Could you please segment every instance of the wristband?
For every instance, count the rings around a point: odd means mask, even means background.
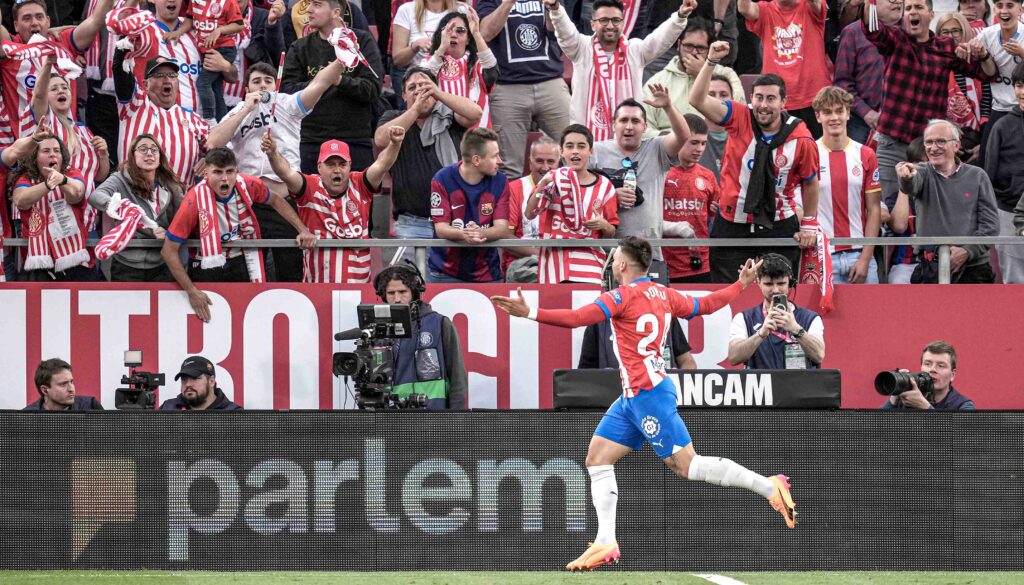
[[[717,24],[723,27],[724,27],[725,22],[721,19],[716,18],[712,19],[712,24]]]
[[[65,175],[62,180],[62,181],[59,185],[59,186],[63,186],[68,184],[68,177]]]
[[[819,224],[817,216],[805,216],[800,223],[800,231],[817,231]]]
[[[527,317],[529,320],[536,321],[538,312],[538,308],[534,307],[531,307]]]
[[[712,64],[714,66],[718,66],[720,62],[721,61],[714,61],[709,58],[707,58],[706,61],[708,64]]]

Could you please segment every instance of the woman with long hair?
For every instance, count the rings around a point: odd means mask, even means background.
[[[171,167],[166,153],[152,134],[141,134],[132,141],[120,169],[95,189],[89,198],[89,203],[102,213],[106,212],[115,193],[139,206],[148,217],[154,220],[161,227],[151,230],[141,226],[135,233],[132,239],[164,239],[166,229],[170,224],[184,196],[184,186]],[[161,257],[160,248],[128,248],[110,258],[110,280],[122,282],[173,282],[172,277]],[[104,214],[104,233],[116,225],[116,221]]]
[[[431,41],[439,27],[441,20],[448,14],[468,9],[465,4],[454,0],[413,0],[398,7],[392,22],[392,61],[396,68],[404,69],[420,65],[430,57]]]
[[[61,75],[52,73],[56,57],[50,56],[45,59],[36,80],[36,87],[46,91],[35,91],[30,106],[32,119],[38,124],[45,124],[66,146],[68,153],[70,166],[80,172],[85,182],[85,197],[88,197],[98,183],[106,179],[110,171],[110,160],[108,147],[104,139],[93,134],[85,124],[76,120],[73,108],[73,95],[70,81]],[[93,231],[95,227],[95,214],[87,208],[85,220],[86,231]]]
[[[442,18],[432,40],[431,47],[432,58],[426,64],[437,77],[439,88],[443,91],[469,99],[481,107],[483,114],[477,126],[491,128],[491,121],[488,95],[498,77],[497,61],[480,31],[480,21],[475,9],[467,8],[466,14],[459,12],[450,13]]]
[[[84,217],[87,206],[85,202],[85,181],[81,173],[71,167],[68,149],[60,138],[51,134],[37,136],[30,150],[19,162],[20,171],[13,183],[12,202],[20,212],[23,236],[30,240],[25,258],[23,279],[31,281],[72,281],[95,280],[94,262],[85,246],[86,234]]]
[[[990,84],[951,71],[949,83],[949,98],[947,108],[947,119],[959,126],[963,133],[961,143],[964,150],[962,154],[964,162],[971,163],[978,159],[981,143],[981,130],[991,114],[992,100]],[[938,36],[948,36],[959,44],[967,43],[975,39],[976,33],[964,15],[959,13],[946,13],[937,20],[936,31]]]

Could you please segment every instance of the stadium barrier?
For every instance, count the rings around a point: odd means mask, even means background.
[[[919,246],[937,246],[938,258],[938,284],[949,284],[951,280],[950,245],[1024,245],[1024,238],[1013,236],[951,236],[947,237],[924,237],[902,238],[885,237],[871,238],[837,238],[829,240],[832,245]],[[478,244],[471,244],[440,239],[335,239],[319,240],[318,246],[332,248],[414,248],[416,264],[422,275],[427,275],[427,254],[429,249],[435,247],[489,247],[502,248],[523,246],[523,240],[511,238]],[[649,240],[652,245],[658,247],[794,247],[797,243],[791,238],[720,238],[716,239],[655,239]],[[582,240],[589,246],[615,247],[618,239],[591,239],[583,240],[561,239],[537,239],[528,241],[531,247],[571,248],[579,247]],[[248,239],[224,243],[225,247],[252,248],[270,248],[297,247],[294,239]],[[128,247],[162,247],[162,241],[133,239],[128,243]],[[26,238],[12,238],[3,241],[3,246],[22,247],[29,245]],[[199,240],[187,240],[182,246],[196,248],[200,247]],[[89,239],[86,246],[93,247],[98,243],[98,239]]]
[[[581,552],[597,530],[582,458],[600,413],[519,411],[495,413],[320,412],[0,414],[0,569],[402,570],[557,570]],[[619,491],[618,538],[624,555],[618,569],[707,571],[840,570],[1024,570],[1024,486],[1020,479],[1020,438],[1024,433],[1024,413],[898,413],[873,411],[683,410],[699,452],[732,458],[760,472],[790,474],[801,524],[789,531],[764,499],[744,490],[722,488],[674,478],[648,448],[626,457],[616,468]]]
[[[47,284],[6,283],[0,289],[0,408],[19,409],[39,398],[33,382],[35,366],[44,358],[61,357],[73,364],[78,393],[95,396],[109,409],[125,369],[122,358],[124,349],[143,349],[143,370],[168,373],[169,385],[160,391],[160,401],[176,396],[180,388],[172,379],[186,355],[203,354],[217,365],[217,382],[227,395],[248,409],[338,409],[355,407],[349,388],[331,373],[331,353],[351,350],[352,342],[334,342],[332,334],[356,327],[356,304],[378,302],[371,287],[301,284],[210,284],[203,287],[213,301],[211,322],[204,324],[193,316],[185,294],[175,285],[92,283]],[[960,354],[955,386],[983,409],[1024,409],[1024,383],[1017,372],[1024,358],[1019,332],[1024,330],[1024,311],[1018,310],[1023,288],[1017,285],[907,286],[837,286],[834,311],[824,316],[826,356],[822,367],[841,371],[844,408],[876,408],[883,400],[872,388],[876,373],[897,368],[917,369],[922,347],[938,338],[951,342]],[[429,285],[424,297],[437,312],[451,317],[459,334],[469,378],[469,405],[478,409],[552,408],[552,372],[577,365],[584,329],[568,330],[510,317],[492,305],[489,296],[514,294],[519,285]],[[759,289],[750,286],[736,301],[712,314],[681,322],[699,369],[726,368],[730,322],[737,313],[761,303]],[[530,304],[547,308],[577,308],[592,302],[601,291],[593,285],[520,285]],[[814,287],[800,285],[792,300],[802,306],[817,309],[820,298]],[[688,284],[674,288],[699,297],[718,287]]]

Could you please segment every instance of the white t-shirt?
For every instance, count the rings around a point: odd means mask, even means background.
[[[299,149],[301,124],[303,119],[313,108],[306,109],[301,102],[301,91],[294,94],[270,93],[278,102],[272,124],[270,114],[272,101],[260,102],[258,109],[248,114],[230,141],[229,146],[235,153],[238,160],[239,173],[281,181],[273,171],[266,155],[261,149],[261,141],[269,125],[277,142],[279,151],[293,169],[300,169]],[[239,115],[245,104],[242,102],[235,105],[224,118]]]
[[[998,78],[990,84],[992,96],[992,109],[1001,112],[1009,112],[1018,108],[1018,102],[1015,96],[1012,82],[1010,81],[1012,73],[1017,64],[1014,57],[1005,51],[1002,45],[1000,25],[992,25],[981,31],[978,35],[993,58],[998,68]],[[1018,42],[1024,41],[1024,24],[1018,22],[1017,26]]]
[[[730,332],[730,341],[747,339],[751,335],[747,333],[747,327],[742,311],[735,314],[731,323]],[[816,316],[812,321],[807,333],[814,335],[820,338],[824,339],[824,327],[822,317]],[[792,309],[792,302],[790,304]]]
[[[410,45],[421,38],[432,39],[435,32],[440,22],[447,12],[433,12],[426,9],[423,14],[422,27],[417,26],[415,16],[415,2],[408,2],[398,7],[392,25],[401,26],[409,31],[409,41]],[[419,66],[431,57],[429,51],[419,51],[414,57],[409,67]],[[462,13],[466,13],[465,4],[459,3],[456,10]]]

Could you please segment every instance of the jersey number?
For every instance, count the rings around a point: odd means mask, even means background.
[[[640,355],[647,357],[653,357],[660,356],[660,348],[651,344],[661,339],[661,324],[655,315],[651,314],[644,314],[636,322],[636,332],[643,334],[650,330],[638,343],[637,350]],[[671,318],[667,314],[666,318]],[[667,327],[667,321],[665,326]]]

